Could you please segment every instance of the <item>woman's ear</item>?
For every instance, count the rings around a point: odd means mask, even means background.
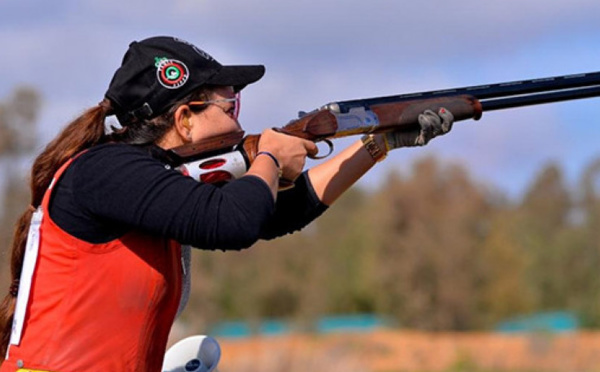
[[[191,112],[188,106],[184,105],[180,105],[182,106],[178,107],[174,114],[174,126],[178,135],[179,135],[184,142],[188,142],[191,141],[191,129],[192,127],[190,121]]]

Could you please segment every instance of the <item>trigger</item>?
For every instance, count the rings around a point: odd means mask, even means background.
[[[315,160],[323,159],[329,156],[333,152],[334,148],[332,141],[328,139],[324,139],[323,142],[324,142],[328,145],[329,149],[329,151],[324,155],[319,156],[318,154],[314,155],[309,155],[308,157]]]

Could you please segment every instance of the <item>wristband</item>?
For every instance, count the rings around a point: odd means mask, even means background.
[[[375,140],[373,133],[368,135],[364,135],[361,139],[363,145],[375,162],[379,162],[383,160],[387,156],[387,152],[381,149]]]
[[[267,151],[259,151],[256,155],[257,158],[260,155],[265,155],[271,158],[276,166],[278,170],[278,178],[281,178],[282,174],[282,170],[280,166],[279,162],[275,156],[271,153]]]

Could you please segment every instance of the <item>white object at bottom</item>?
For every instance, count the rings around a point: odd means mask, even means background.
[[[186,338],[176,343],[167,350],[164,360],[162,370],[164,372],[209,372],[214,371],[220,359],[221,351],[219,344],[215,339],[209,336],[203,336],[199,335]]]

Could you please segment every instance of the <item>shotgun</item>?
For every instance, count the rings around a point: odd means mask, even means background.
[[[312,157],[320,159],[328,156],[333,150],[332,139],[353,135],[391,131],[413,130],[418,127],[418,115],[428,109],[437,112],[442,106],[454,114],[454,121],[472,119],[477,120],[481,118],[483,112],[541,104],[588,98],[600,96],[600,72],[577,74],[448,89],[372,98],[333,102],[327,104],[309,113],[300,113],[299,117],[280,128],[273,128],[281,132],[317,142],[324,141],[329,147],[329,151],[326,155]],[[256,156],[260,135],[244,135],[244,131],[240,131],[169,149],[169,156],[171,161],[182,168],[189,175],[200,182],[213,183],[223,182],[238,178],[245,174]]]

